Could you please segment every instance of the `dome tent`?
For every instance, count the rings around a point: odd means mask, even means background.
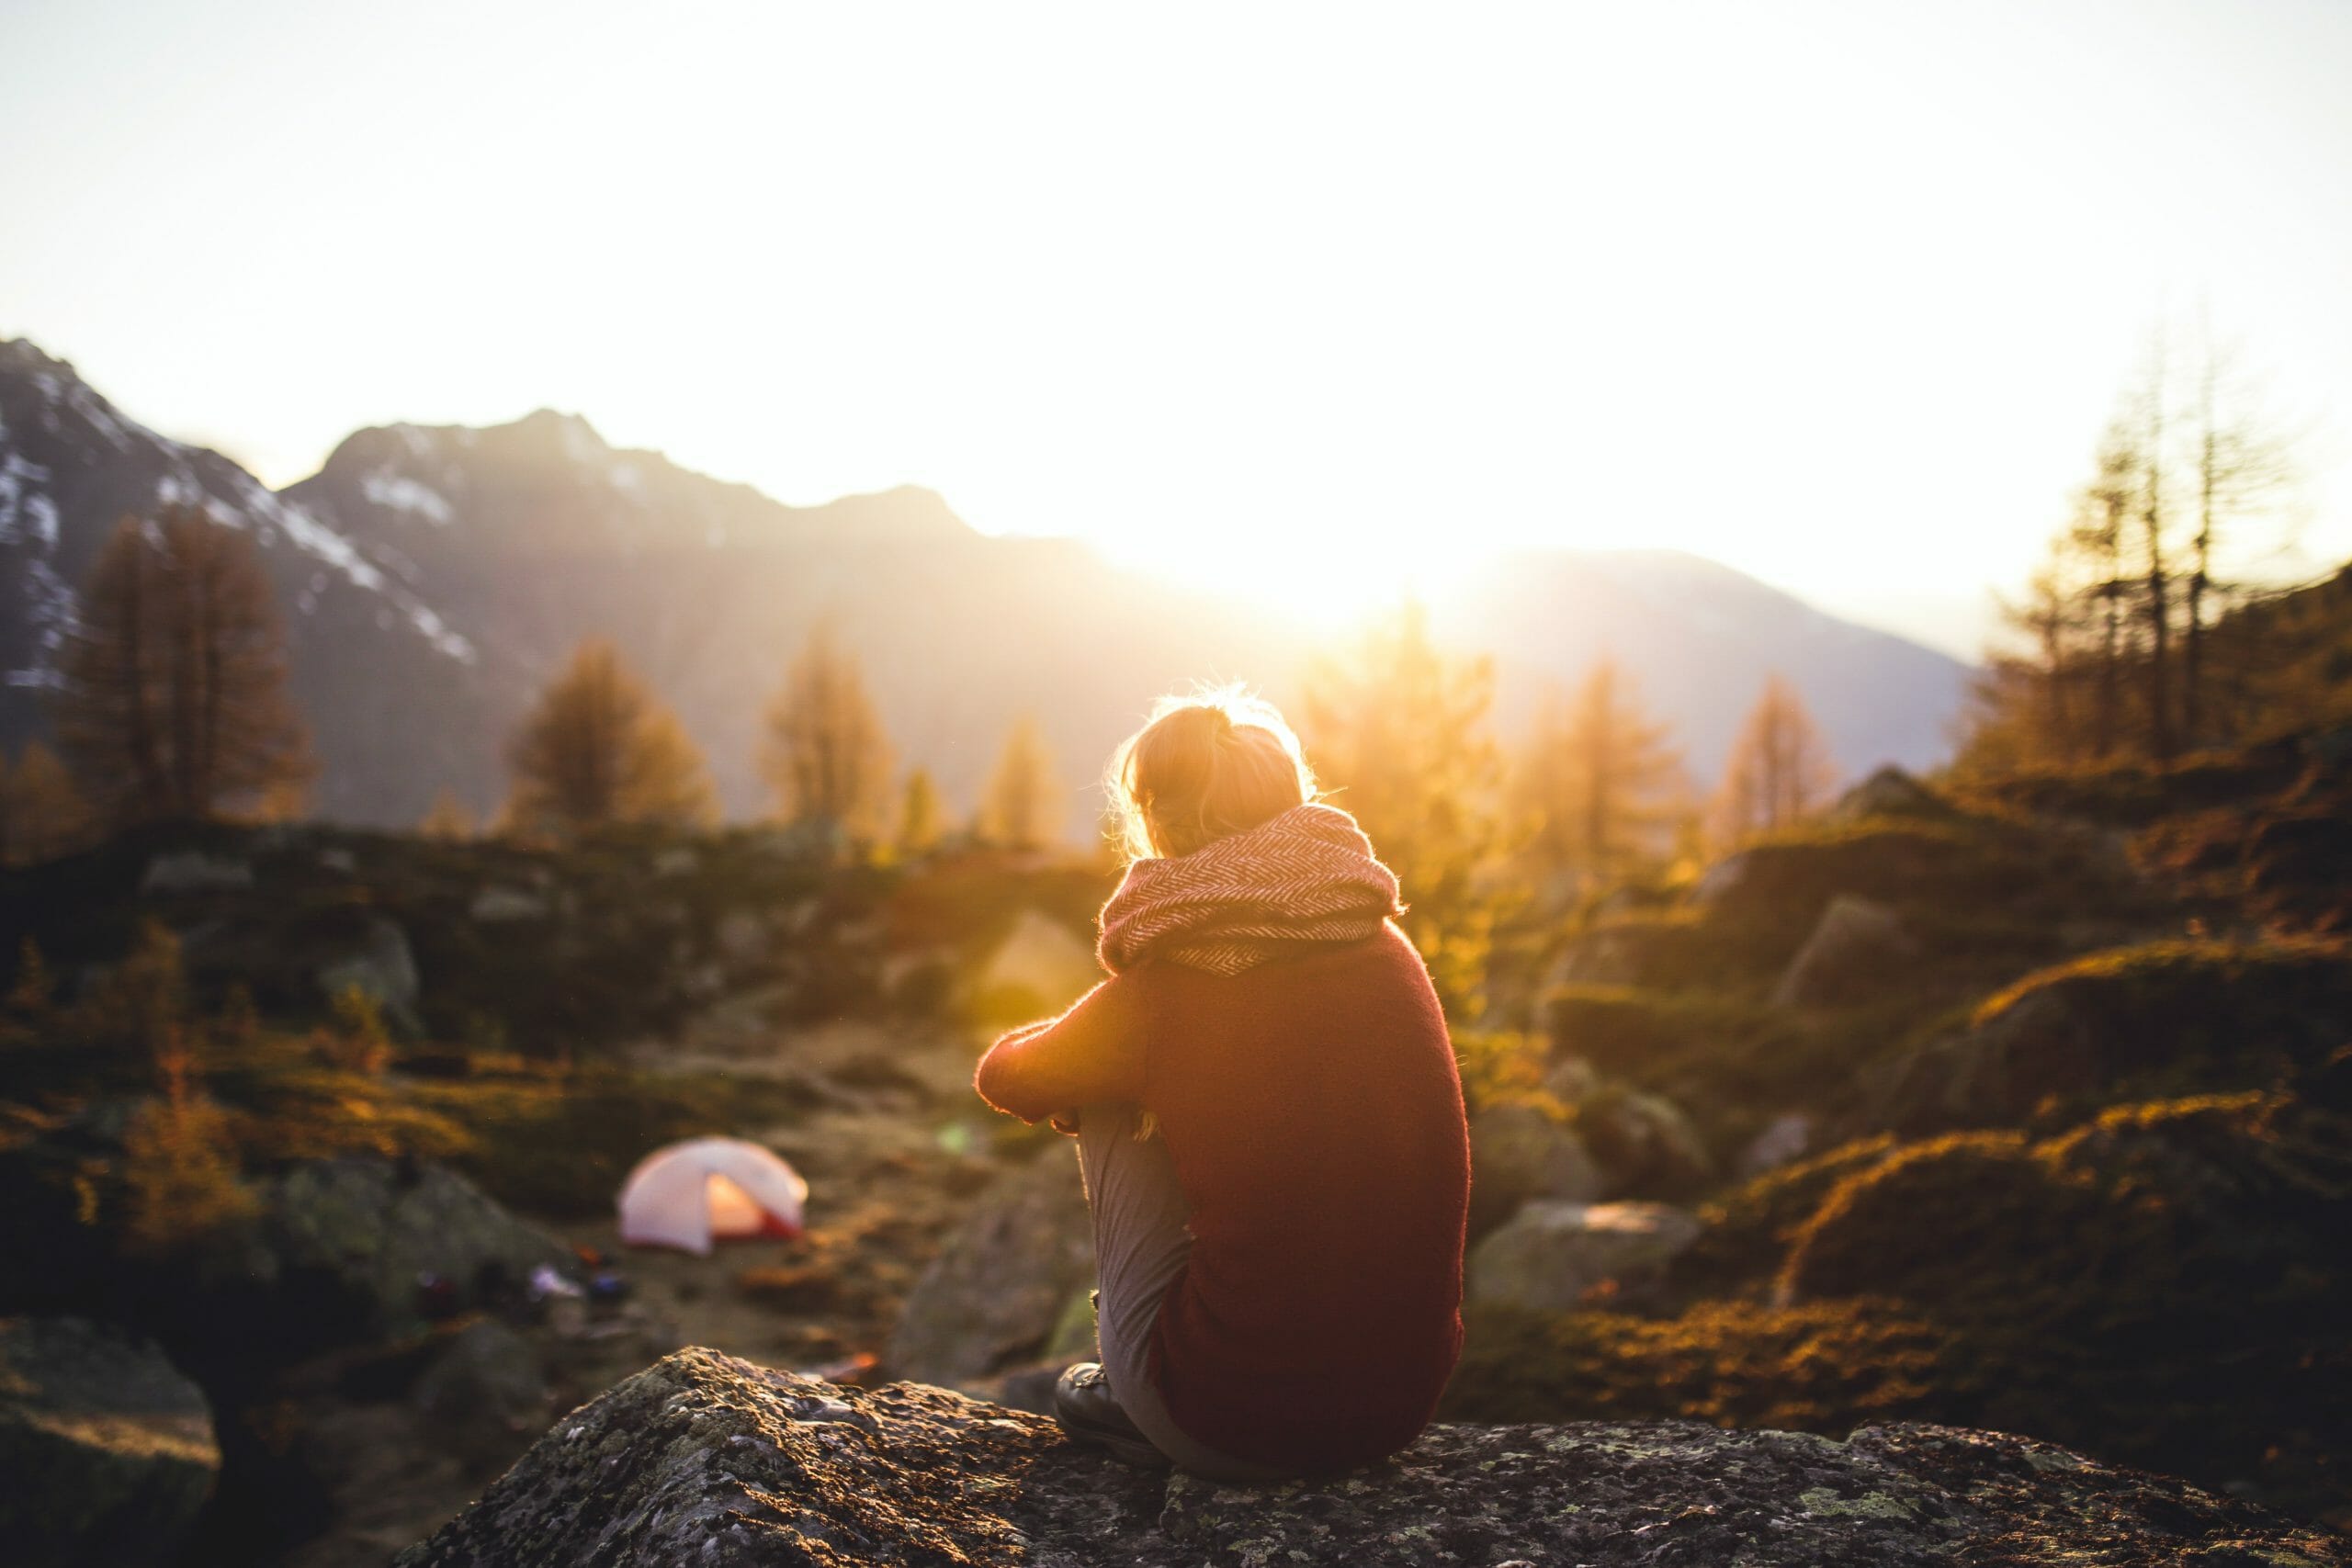
[[[623,1184],[617,1201],[620,1238],[629,1244],[664,1246],[707,1256],[715,1240],[757,1236],[799,1236],[808,1183],[783,1160],[765,1147],[733,1138],[706,1137],[669,1145],[642,1158]]]

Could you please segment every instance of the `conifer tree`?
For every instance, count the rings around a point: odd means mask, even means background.
[[[762,764],[787,821],[829,823],[854,840],[870,840],[880,835],[887,817],[892,764],[891,749],[855,656],[841,646],[830,624],[820,624],[797,656],[766,710]]]
[[[436,794],[433,806],[419,822],[418,832],[424,839],[453,842],[468,840],[477,836],[478,828],[474,813],[454,791],[445,787]]]
[[[2246,525],[2276,513],[2295,480],[2291,444],[2229,351],[2207,344],[2192,377],[2167,377],[2164,340],[2159,334],[2144,371],[2126,391],[2098,446],[2094,477],[2078,495],[2074,519],[2053,537],[2024,603],[2003,606],[2010,638],[1989,652],[1961,732],[1955,766],[1963,773],[2100,761],[2121,756],[2162,762],[2186,750],[2229,740],[2247,726],[2254,691],[2272,673],[2272,651],[2248,642],[2245,632],[2265,616],[2225,622],[2223,613],[2256,597],[2224,570],[2224,559],[2246,556]],[[2176,403],[2174,385],[2186,380],[2191,390]]]
[[[1013,849],[1036,850],[1057,841],[1065,805],[1049,754],[1035,716],[1023,716],[1009,733],[983,794],[978,822],[981,836],[990,843]]]
[[[27,743],[14,764],[0,779],[0,863],[33,865],[54,858],[82,845],[89,830],[89,811],[69,773],[52,750],[38,739]]]
[[[1663,849],[1673,827],[1673,802],[1685,784],[1679,753],[1667,742],[1668,727],[1650,721],[1639,707],[1631,682],[1611,659],[1603,658],[1589,672],[1572,698],[1555,687],[1543,699],[1517,773],[1518,804],[1535,822],[1531,852],[1543,865],[1603,879]]]
[[[62,686],[55,700],[57,738],[85,795],[107,825],[209,818],[313,774],[304,732],[288,696],[284,639],[270,585],[251,537],[191,506],[172,505],[150,520],[126,516],[108,537],[83,588],[76,624],[61,660]]]
[[[160,1093],[136,1109],[124,1131],[121,1171],[128,1192],[127,1238],[135,1248],[154,1252],[175,1251],[254,1207],[254,1197],[241,1180],[238,1151],[228,1117],[201,1089],[177,941],[151,921],[116,977],[124,1021],[130,1022],[145,1043]]]
[[[1409,604],[1369,629],[1351,649],[1317,660],[1309,671],[1302,710],[1310,758],[1334,805],[1353,814],[1400,881],[1408,913],[1401,922],[1430,965],[1440,994],[1456,1018],[1475,1016],[1491,944],[1494,919],[1509,897],[1491,876],[1503,839],[1498,807],[1502,761],[1489,728],[1495,678],[1490,658],[1455,659],[1435,647],[1421,606]]]
[[[1770,677],[1736,739],[1718,798],[1719,832],[1732,844],[1793,824],[1823,804],[1836,781],[1836,772],[1819,731],[1802,698],[1789,682],[1776,673]]]
[[[943,833],[942,808],[935,785],[928,770],[919,766],[912,770],[906,780],[895,837],[896,849],[903,856],[921,855],[936,846]]]
[[[582,644],[523,723],[509,755],[514,780],[504,818],[515,831],[570,836],[616,824],[704,825],[717,819],[716,799],[701,754],[677,719],[624,664],[610,642],[594,638]]]

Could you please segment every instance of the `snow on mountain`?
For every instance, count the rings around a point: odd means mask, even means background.
[[[297,503],[284,500],[221,454],[169,439],[125,416],[65,363],[25,340],[0,341],[0,741],[14,745],[47,726],[41,695],[58,682],[57,660],[76,613],[76,592],[118,520],[175,503],[198,506],[221,524],[252,533],[277,588],[286,617],[296,694],[312,711],[322,756],[334,772],[336,719],[318,717],[319,705],[353,707],[337,676],[363,668],[429,688],[476,661],[476,651],[423,597],[361,552],[350,539]],[[324,807],[360,797],[332,776],[319,797]],[[380,714],[383,704],[361,703],[356,715]]]

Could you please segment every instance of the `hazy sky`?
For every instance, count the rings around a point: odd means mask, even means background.
[[[504,421],[542,404],[585,412],[606,435],[802,502],[910,481],[932,485],[983,530],[1085,535],[1124,557],[1268,586],[1315,610],[1497,545],[1679,546],[1871,619],[1966,647],[1990,586],[2020,579],[2055,523],[2160,310],[2210,315],[2265,370],[2280,409],[2307,425],[2304,539],[2313,558],[2352,551],[2352,3],[1437,6],[823,6],[6,0],[0,29],[0,333],[32,336],[151,425],[226,448],[277,483],[300,477],[360,424]]]

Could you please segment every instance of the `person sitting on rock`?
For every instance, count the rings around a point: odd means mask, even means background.
[[[1295,736],[1272,705],[1231,689],[1161,701],[1149,722],[1114,752],[1108,779],[1131,863],[1101,915],[1098,956],[1110,976],[1058,1017],[1012,1031],[978,1064],[975,1089],[995,1109],[1075,1134],[1097,1244],[1099,1361],[1072,1366],[1056,1387],[1057,1416],[1067,1431],[1130,1461],[1238,1481],[1338,1472],[1397,1452],[1424,1428],[1457,1359],[1470,1156],[1461,1086],[1442,1013],[1422,958],[1397,926],[1399,883],[1349,814],[1322,802]]]

